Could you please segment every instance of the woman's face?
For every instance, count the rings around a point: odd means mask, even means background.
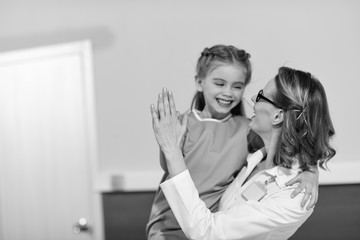
[[[256,103],[256,94],[252,99],[254,103],[254,114],[255,114],[251,120],[250,124],[250,128],[253,130],[263,138],[265,138],[270,135],[273,128],[273,122],[274,118],[278,112],[279,108],[275,106],[269,102],[261,98]],[[276,91],[276,87],[275,80],[271,79],[263,89],[262,95],[268,99],[272,101],[274,95]]]

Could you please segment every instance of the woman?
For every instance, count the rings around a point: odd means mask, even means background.
[[[308,73],[288,68],[282,67],[275,78],[269,81],[265,88],[253,99],[255,103],[255,114],[250,123],[250,128],[256,132],[264,141],[267,154],[264,160],[261,150],[248,157],[247,167],[244,167],[233,182],[225,192],[221,200],[218,212],[214,213],[210,212],[200,198],[188,172],[179,146],[185,129],[187,119],[186,115],[181,123],[178,121],[174,101],[171,93],[159,99],[157,111],[152,105],[153,128],[158,143],[166,158],[170,179],[160,185],[180,225],[187,236],[192,239],[288,239],[312,213],[312,209],[308,210],[300,206],[302,194],[298,194],[295,198],[291,198],[291,193],[296,186],[286,186],[285,183],[302,171],[307,170],[318,163],[322,169],[335,154],[335,150],[329,144],[330,137],[335,134],[329,113],[325,91],[320,82]]]

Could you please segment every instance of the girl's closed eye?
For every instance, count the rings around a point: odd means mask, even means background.
[[[225,86],[225,82],[222,80],[215,80],[214,83],[215,85],[220,86]]]
[[[244,84],[238,83],[240,84],[234,84],[233,87],[240,90],[244,88]]]

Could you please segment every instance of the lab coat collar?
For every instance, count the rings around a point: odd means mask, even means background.
[[[282,188],[286,187],[286,183],[297,175],[302,171],[300,168],[298,161],[295,158],[292,168],[286,168],[282,166],[276,166],[273,168],[264,171],[266,172],[272,175],[278,176],[275,179],[275,180],[280,188]],[[259,150],[254,153],[248,156],[247,161],[246,177],[251,173],[256,166],[256,165],[260,163],[264,156],[261,150]]]

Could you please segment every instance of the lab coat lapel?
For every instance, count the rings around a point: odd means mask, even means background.
[[[263,158],[264,156],[261,150],[261,149],[252,154],[250,155],[249,153],[247,160],[247,168],[244,177],[244,181],[249,176],[254,169],[260,162]]]

